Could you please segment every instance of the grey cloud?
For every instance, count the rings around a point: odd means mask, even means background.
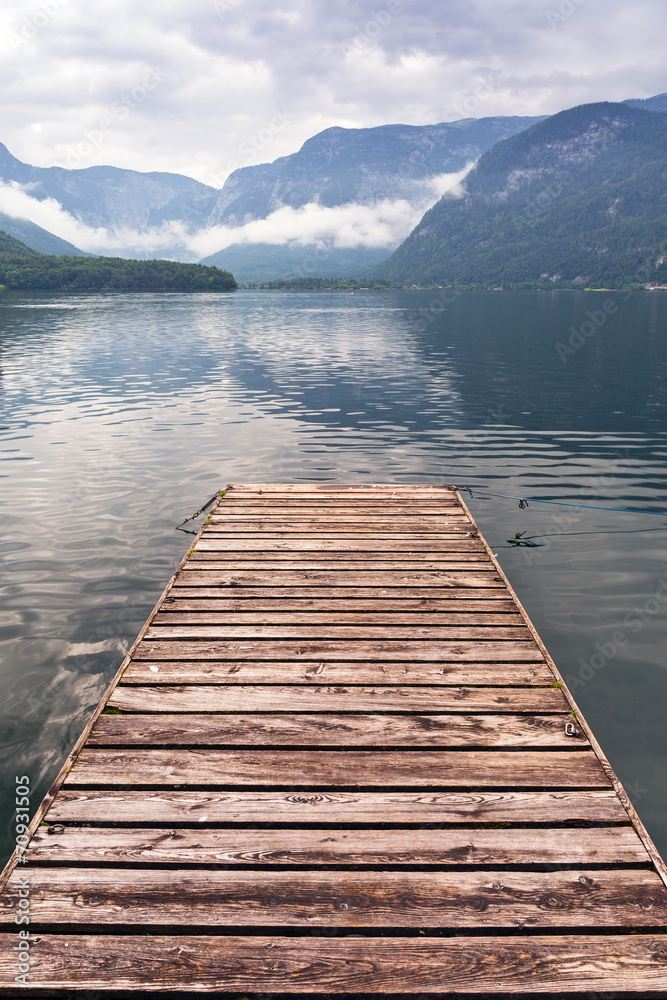
[[[394,122],[421,124],[468,116],[550,113],[583,101],[650,95],[665,89],[663,43],[667,23],[665,0],[550,0],[372,0],[270,0],[112,0],[50,0],[56,13],[35,29],[39,0],[15,0],[11,11],[0,14],[0,84],[4,96],[0,137],[19,158],[42,165],[66,162],[67,151],[81,142],[84,131],[95,130],[114,104],[125,100],[130,113],[119,118],[84,165],[113,163],[138,169],[180,171],[219,184],[227,163],[239,163],[239,149],[264,128],[277,109],[291,116],[291,124],[240,164],[270,160],[295,150],[310,135],[333,124],[358,127]],[[131,95],[148,71],[159,66],[163,83],[133,107]]]

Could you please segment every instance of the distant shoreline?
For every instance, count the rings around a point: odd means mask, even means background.
[[[388,291],[433,292],[443,291],[456,295],[471,292],[507,293],[543,291],[544,292],[563,291],[594,293],[613,293],[642,291],[653,292],[667,291],[667,285],[651,285],[629,284],[616,287],[591,287],[567,285],[522,284],[522,287],[510,288],[476,286],[472,285],[448,286],[437,285],[427,286],[379,284],[357,285],[353,282],[341,279],[340,283],[308,284],[297,278],[295,282],[238,283],[239,290],[279,291],[294,291],[301,292],[324,291],[349,293],[365,291]]]

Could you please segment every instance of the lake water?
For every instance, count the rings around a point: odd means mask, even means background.
[[[173,527],[229,481],[320,481],[472,483],[496,493],[641,509],[646,515],[616,513],[476,497],[469,504],[663,855],[667,849],[667,536],[667,481],[667,296],[661,293],[451,293],[409,292],[306,293],[242,291],[229,295],[1,295],[0,301],[2,423],[0,476],[2,587],[0,694],[0,853],[5,857],[13,836],[14,775],[30,775],[36,807],[192,538]],[[540,546],[518,549],[506,541],[522,531]]]

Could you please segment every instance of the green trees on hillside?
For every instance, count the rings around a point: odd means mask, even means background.
[[[142,261],[108,257],[61,257],[36,253],[6,234],[0,232],[0,284],[9,290],[86,291],[141,291],[145,292],[170,291],[188,292],[207,291],[232,291],[238,286],[232,275],[215,267],[162,260],[146,260]]]
[[[607,287],[667,280],[667,115],[611,104],[587,105],[557,115],[499,144],[482,157],[466,181],[466,194],[459,199],[447,195],[426,214],[415,230],[388,261],[377,268],[373,275],[405,284],[522,287]]]

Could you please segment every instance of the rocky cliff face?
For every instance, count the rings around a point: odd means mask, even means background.
[[[330,128],[309,139],[297,153],[264,165],[241,168],[228,178],[208,219],[208,225],[239,226],[254,219],[265,218],[283,205],[298,208],[310,202],[332,207],[353,202],[369,204],[386,199],[404,199],[412,203],[421,203],[429,189],[429,181],[441,174],[459,171],[500,140],[529,127],[542,118],[496,117],[425,126],[390,125],[367,129]]]

